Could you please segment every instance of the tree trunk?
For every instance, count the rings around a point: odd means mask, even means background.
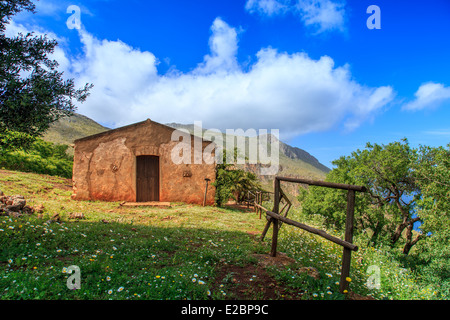
[[[236,204],[239,204],[240,193],[241,192],[237,191],[235,193],[236,200]]]
[[[372,244],[376,244],[380,231],[381,231],[380,224],[381,223],[377,222],[374,227],[372,231],[373,231],[373,233],[369,241],[368,242],[368,246],[370,246]]]
[[[403,231],[406,227],[407,226],[406,219],[404,219],[402,223],[399,225],[397,227],[395,231],[391,237],[391,240],[392,244],[395,244],[401,236],[401,235]]]
[[[395,201],[396,204],[401,213],[402,219],[402,221],[400,225],[399,225],[394,233],[391,238],[392,244],[395,244],[401,236],[401,235],[403,231],[409,224],[408,220],[410,213],[406,211],[405,210],[402,206],[399,200],[399,198],[396,198]]]
[[[407,229],[406,238],[407,241],[406,242],[403,249],[403,254],[408,255],[412,247],[422,238],[422,234],[418,234],[416,238],[413,241],[412,238],[413,225],[416,219],[413,219]]]

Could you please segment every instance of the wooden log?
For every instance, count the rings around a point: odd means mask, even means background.
[[[263,196],[261,192],[259,192],[258,195],[258,204],[261,205],[262,205],[262,196]],[[262,213],[262,211],[259,207],[258,209],[259,215],[259,219],[261,219]]]
[[[257,203],[259,206],[261,203],[261,194],[259,191],[256,195]],[[261,218],[261,210],[258,206],[257,208],[257,212],[260,216]]]
[[[286,202],[283,207],[280,211],[280,213],[283,213],[285,209],[285,208],[290,204]]]
[[[270,219],[266,224],[260,238],[260,241],[263,241],[268,230],[269,229],[272,222],[272,219]]]
[[[273,229],[272,244],[271,251],[270,255],[273,257],[276,257],[277,248],[278,232],[279,227],[278,220],[274,220],[272,221],[273,225],[272,227]],[[278,214],[279,210],[280,195],[280,180],[276,179],[274,179],[274,203],[273,212],[277,214]]]
[[[349,249],[353,251],[357,251],[358,247],[355,245],[347,241],[338,238],[328,234],[324,231],[319,229],[314,228],[309,226],[287,218],[275,213],[270,211],[266,211],[267,215],[275,219],[282,221],[287,224],[292,225],[309,232],[320,236],[337,244]]]
[[[266,208],[261,205],[257,204],[254,205],[257,207],[257,208],[266,212],[268,211]]]
[[[270,256],[275,257],[276,257],[277,252],[278,230],[279,232],[279,221],[275,219],[272,222],[273,235],[272,236],[272,244],[271,249]]]
[[[272,218],[269,218],[267,222],[261,235],[260,240],[261,241],[263,241],[268,230],[269,229],[272,222]],[[255,207],[257,207],[260,213],[260,217],[261,217],[261,213],[262,211],[267,212],[268,210],[264,207],[261,205],[255,203]]]
[[[348,190],[352,190],[356,191],[365,192],[367,187],[361,186],[352,185],[337,183],[322,181],[307,179],[294,178],[286,177],[280,177],[276,176],[275,180],[285,181],[304,184],[334,188]]]
[[[349,190],[347,197],[347,213],[346,222],[345,237],[345,241],[352,242],[353,234],[354,207],[355,205],[355,190]],[[351,256],[351,249],[344,247],[343,252],[342,265],[340,283],[340,292],[344,294],[344,291],[348,291],[349,282],[347,280],[350,274]]]

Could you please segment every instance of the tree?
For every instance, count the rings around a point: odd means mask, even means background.
[[[422,192],[422,196],[418,202],[421,208],[421,215],[424,219],[424,223],[427,232],[435,233],[444,228],[448,228],[450,220],[450,143],[447,150],[443,147],[438,147],[420,146],[413,164],[413,169],[415,173],[417,183],[420,187]]]
[[[416,177],[416,182],[421,189],[422,194],[421,198],[417,200],[417,204],[420,209],[420,216],[423,221],[421,228],[423,233],[427,235],[427,241],[420,241],[412,257],[407,260],[412,268],[419,273],[424,282],[435,284],[439,289],[442,298],[449,299],[450,295],[450,144],[447,148],[439,147],[420,146],[417,153],[412,169]]]
[[[74,79],[63,80],[63,73],[57,70],[58,65],[57,61],[49,59],[48,55],[52,53],[57,45],[56,40],[50,40],[45,36],[35,36],[33,32],[26,35],[20,34],[11,38],[6,37],[5,32],[6,26],[12,16],[24,10],[35,13],[35,5],[29,0],[8,0],[0,2],[0,128],[1,142],[0,146],[3,150],[15,147],[21,147],[29,145],[32,140],[48,129],[49,125],[62,117],[70,115],[76,109],[73,100],[83,102],[87,97],[93,85],[87,84],[82,89],[75,89]]]
[[[253,191],[261,189],[256,177],[253,173],[245,171],[241,169],[237,169],[234,164],[226,163],[227,156],[226,155],[226,149],[223,152],[223,163],[216,166],[216,179],[213,184],[216,188],[215,204],[222,207],[228,200],[232,198],[239,202],[244,194],[245,196],[248,191]],[[237,160],[237,148],[234,149],[234,160]]]
[[[247,192],[250,191],[260,190],[260,186],[257,182],[257,178],[255,174],[245,171],[241,169],[235,169],[230,171],[232,184],[230,185],[230,189],[236,201],[239,202],[245,197],[247,196]]]
[[[402,241],[403,247],[403,253],[408,254],[411,248],[420,240],[424,238],[424,233],[414,231],[415,224],[422,221],[415,201],[421,197],[421,190],[417,184],[411,163],[416,156],[415,150],[411,149],[407,141],[403,140],[402,142],[394,142],[387,145],[367,144],[366,149],[353,152],[351,156],[343,157],[332,162],[336,167],[327,176],[328,181],[366,186],[368,190],[366,193],[358,193],[357,198],[355,222],[357,232],[366,232],[370,236],[369,243],[376,244],[387,239],[393,246]],[[304,212],[310,214],[317,213],[325,217],[327,223],[342,229],[345,219],[346,198],[344,193],[338,190],[311,188],[310,192],[302,202]]]

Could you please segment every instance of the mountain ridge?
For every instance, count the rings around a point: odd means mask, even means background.
[[[320,163],[318,159],[306,151],[300,148],[291,146],[278,139],[270,133],[269,135],[268,142],[273,143],[272,139],[277,139],[279,143],[280,150],[280,154],[283,154],[289,158],[293,160],[300,160],[305,162],[326,173],[330,172],[330,169],[321,163]],[[188,130],[192,134],[194,134],[194,125],[192,124],[168,123],[164,124],[176,129],[184,129]],[[202,129],[202,132],[206,131],[206,129]],[[261,137],[265,135],[261,135]]]

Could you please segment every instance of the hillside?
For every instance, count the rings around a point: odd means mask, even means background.
[[[280,155],[285,156],[285,157],[295,161],[298,160],[318,170],[319,175],[326,174],[331,170],[329,168],[322,164],[313,156],[304,150],[296,147],[293,147],[279,140],[280,151]],[[167,125],[177,129],[187,129],[190,133],[194,134],[194,125],[190,124],[185,125],[176,123],[169,123],[165,125]],[[269,139],[269,143],[271,143],[276,139],[274,136],[270,135]],[[248,144],[248,137],[247,139],[247,146]],[[203,133],[205,130],[203,128]],[[316,171],[311,168],[311,170]]]
[[[306,151],[297,147],[293,147],[279,140],[279,170],[277,175],[292,177],[300,177],[320,180],[324,179],[326,174],[331,170],[322,164],[313,156]],[[264,188],[270,192],[273,188],[273,176],[263,176],[259,174],[260,165],[255,165],[247,164],[239,167],[252,172],[258,176]],[[192,134],[194,134],[194,125],[190,124],[169,123],[165,125],[175,128],[188,130]],[[298,185],[294,184],[284,183],[283,188],[287,193],[293,196],[298,195]],[[245,141],[246,147],[246,157],[247,155],[249,143],[255,142],[256,137],[246,137]],[[268,144],[268,150],[270,150],[272,144],[277,141],[275,136],[271,135],[267,138]],[[225,142],[225,134],[223,138]],[[207,130],[204,128],[203,132]]]
[[[65,117],[54,123],[50,127],[43,136],[44,140],[58,144],[63,144],[72,145],[74,140],[105,131],[111,130],[99,124],[93,120],[85,116],[80,114],[75,113],[70,117]]]
[[[323,165],[313,156],[306,151],[279,141],[279,146],[280,166],[278,175],[294,177],[302,177],[314,179],[323,179],[330,169]],[[43,137],[44,140],[55,143],[72,145],[74,140],[111,129],[102,126],[93,120],[83,115],[75,113],[73,116],[61,119],[57,122],[53,124]],[[264,188],[268,190],[272,190],[272,176],[262,176],[258,174],[260,165],[247,165],[241,167],[258,175]],[[194,125],[190,124],[168,123],[167,126],[179,129],[186,129],[193,134],[194,132]],[[284,188],[288,193],[294,196],[298,194],[298,186],[293,184],[287,184]],[[268,137],[268,144],[272,145],[276,138],[273,136]],[[246,146],[256,137],[250,138],[246,137]],[[70,148],[70,151],[74,150]]]

